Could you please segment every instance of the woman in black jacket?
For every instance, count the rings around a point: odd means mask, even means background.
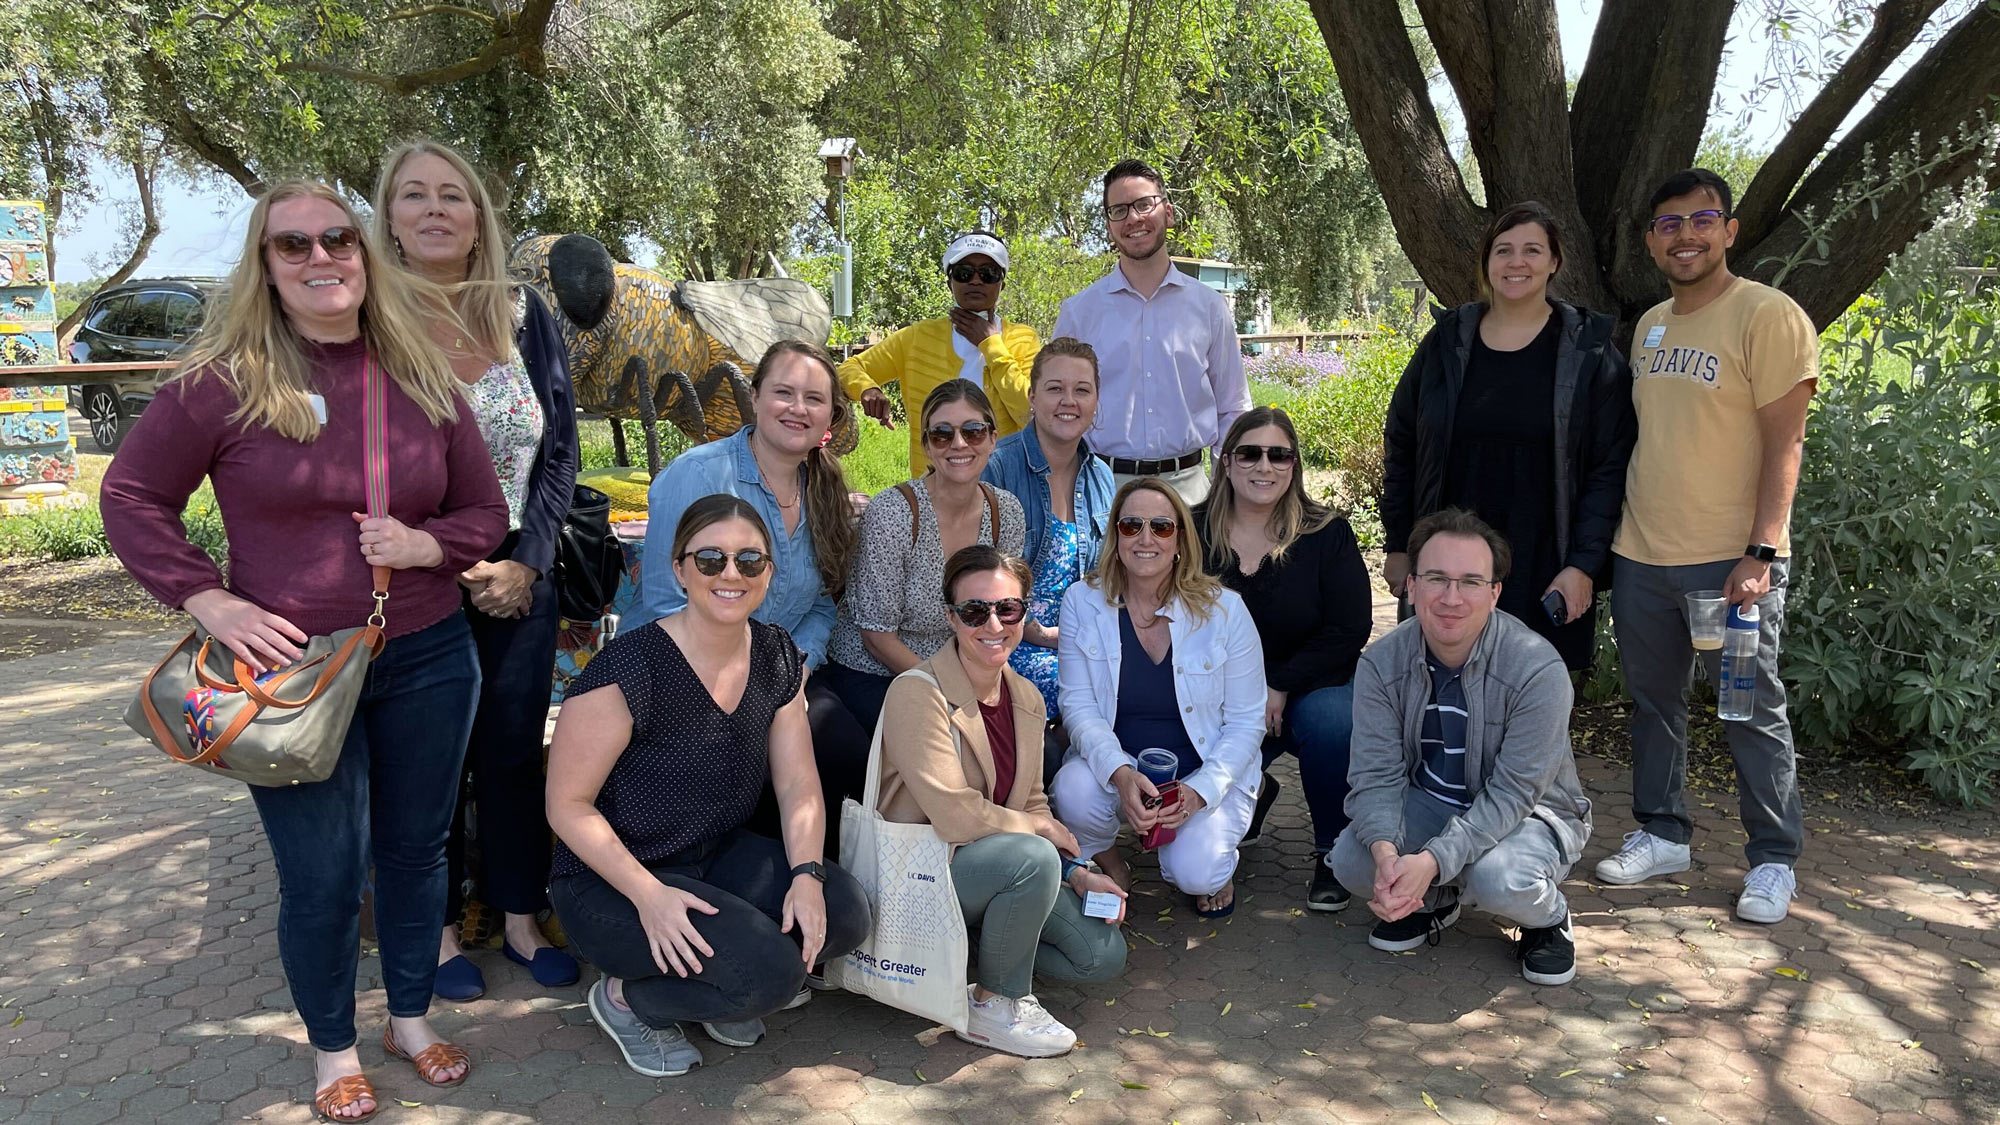
[[[1503,584],[1499,605],[1551,641],[1571,669],[1588,668],[1594,649],[1594,600],[1598,581],[1609,575],[1610,545],[1621,512],[1627,466],[1636,437],[1629,366],[1612,341],[1614,319],[1548,297],[1548,285],[1562,265],[1561,236],[1553,214],[1539,202],[1509,206],[1491,223],[1482,242],[1481,300],[1444,312],[1416,350],[1394,393],[1385,428],[1385,487],[1381,511],[1386,542],[1385,580],[1400,595],[1410,571],[1404,546],[1414,521],[1443,507],[1469,508],[1507,537],[1514,553],[1513,575]]]
[[[375,200],[377,235],[409,270],[449,290],[463,326],[433,324],[433,336],[462,382],[463,401],[485,437],[509,510],[509,533],[491,556],[458,576],[480,661],[482,682],[466,758],[479,813],[481,900],[505,915],[503,952],[547,988],[573,984],[580,977],[577,962],[542,935],[536,915],[546,908],[552,846],[544,809],[543,745],[559,622],[553,572],[557,537],[571,504],[579,456],[573,391],[559,328],[536,292],[509,284],[499,206],[468,162],[449,147],[420,140],[400,145],[386,156]],[[456,927],[465,881],[463,797],[447,844],[449,896],[435,988],[443,999],[466,1000],[484,993],[483,973],[461,951]]]

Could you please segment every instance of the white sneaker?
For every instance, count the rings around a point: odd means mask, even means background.
[[[1789,905],[1796,888],[1796,879],[1792,866],[1774,862],[1755,865],[1747,876],[1744,890],[1736,902],[1735,911],[1740,920],[1774,925],[1788,917]]]
[[[966,1031],[956,1033],[966,1041],[1025,1057],[1037,1058],[1066,1054],[1076,1043],[1076,1033],[1050,1015],[1032,994],[1014,1000],[997,995],[982,1003],[976,999],[976,986],[969,986],[969,1017]]]
[[[1599,862],[1594,871],[1601,882],[1621,885],[1638,883],[1662,875],[1686,871],[1691,867],[1691,854],[1689,845],[1672,843],[1642,830],[1626,834],[1622,850]]]

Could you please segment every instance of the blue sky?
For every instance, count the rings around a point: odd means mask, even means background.
[[[239,253],[250,201],[231,181],[195,185],[179,182],[161,184],[155,195],[164,228],[146,262],[140,267],[140,277],[226,273]],[[126,246],[119,204],[131,205],[135,197],[129,185],[121,185],[115,171],[106,169],[102,181],[107,187],[103,201],[66,220],[57,237],[57,281],[79,281],[114,269]],[[1726,57],[1719,84],[1716,124],[1735,123],[1767,60],[1768,39],[1753,19],[1739,17],[1737,34]],[[1600,5],[1596,0],[1557,0],[1565,65],[1572,74],[1581,69]],[[1768,148],[1782,132],[1788,117],[1779,101],[1774,98],[1741,120],[1752,145]],[[1440,87],[1432,92],[1443,102],[1450,102],[1449,89]],[[1901,63],[1891,71],[1891,78],[1901,72]]]

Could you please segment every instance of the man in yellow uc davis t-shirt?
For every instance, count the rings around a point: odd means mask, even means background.
[[[1032,364],[1041,347],[1036,332],[1027,324],[1001,321],[996,309],[1010,263],[1005,244],[989,232],[975,231],[953,240],[943,257],[943,268],[956,305],[948,315],[909,325],[841,364],[837,371],[845,393],[881,424],[893,427],[889,400],[880,387],[899,381],[910,422],[910,473],[921,478],[929,466],[917,422],[926,396],[940,384],[962,377],[981,384],[994,409],[998,438],[1022,429],[1031,417],[1027,399]]]
[[[1746,921],[1774,923],[1787,915],[1803,833],[1794,751],[1776,659],[1790,555],[1789,515],[1802,457],[1807,407],[1817,379],[1818,335],[1809,317],[1783,292],[1731,273],[1725,256],[1736,235],[1729,186],[1715,173],[1698,169],[1674,174],[1654,194],[1645,241],[1673,296],[1639,318],[1631,351],[1639,437],[1629,466],[1623,519],[1614,541],[1613,619],[1624,677],[1632,695],[1633,811],[1640,828],[1595,869],[1604,882],[1626,884],[1689,869],[1693,825],[1685,801],[1687,693],[1695,656],[1703,658],[1711,682],[1719,682],[1720,651],[1694,651],[1684,594],[1720,589],[1734,608],[1754,604],[1759,614],[1755,697],[1750,719],[1723,724],[1737,769],[1749,872],[1735,912]]]

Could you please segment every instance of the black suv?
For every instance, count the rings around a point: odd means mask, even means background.
[[[95,294],[69,348],[69,359],[76,363],[158,362],[172,360],[199,328],[208,302],[222,289],[220,279],[183,277],[124,282]],[[152,390],[128,385],[94,384],[71,388],[73,403],[86,420],[94,443],[104,453],[115,453],[129,427],[153,396]]]

